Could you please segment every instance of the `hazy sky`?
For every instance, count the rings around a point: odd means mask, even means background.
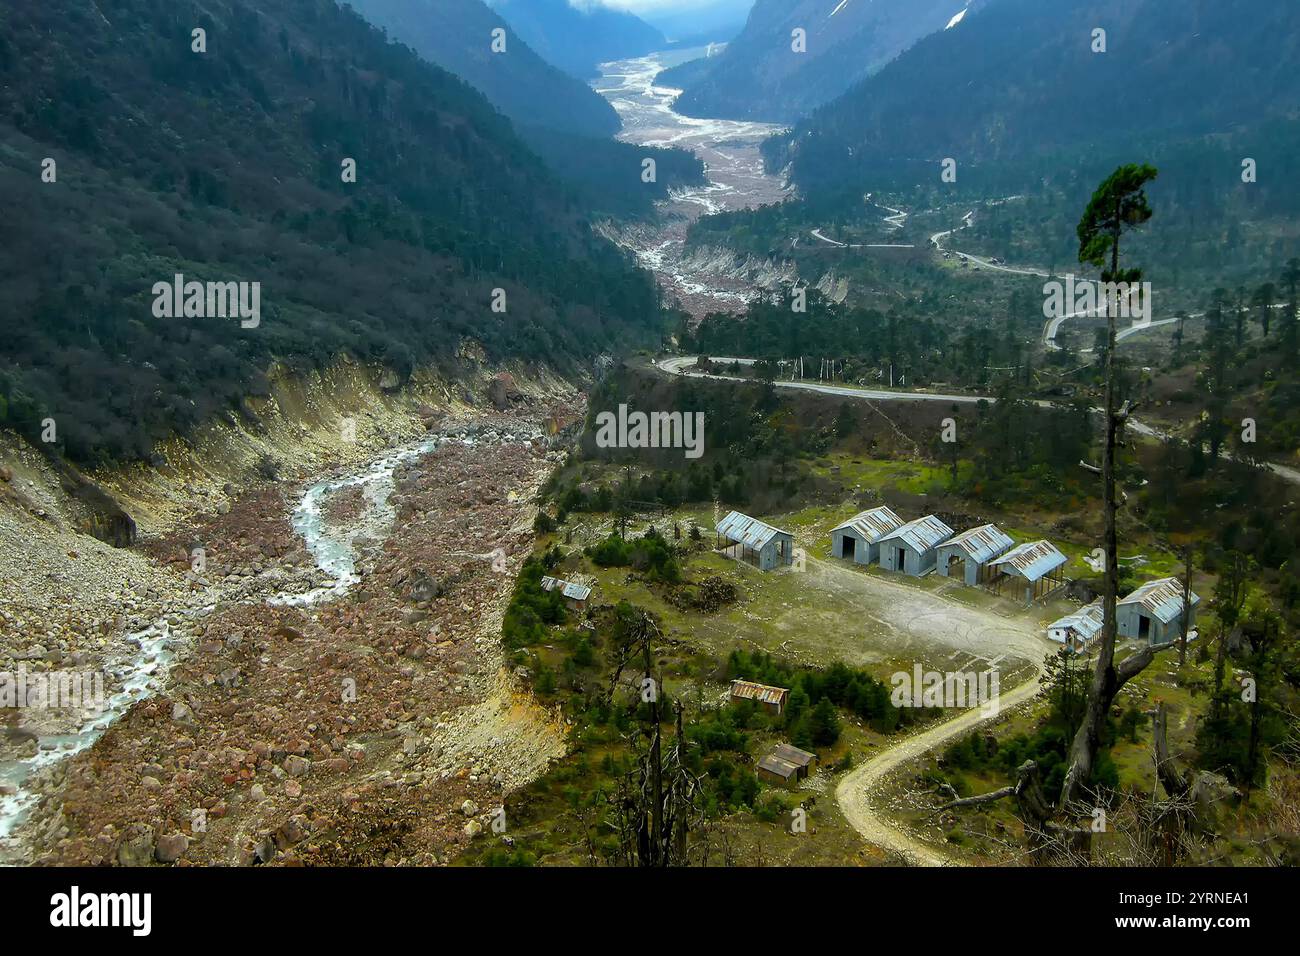
[[[717,0],[571,0],[575,6],[590,5],[594,2],[611,7],[625,9],[639,14],[646,13],[678,12],[692,8],[714,6]]]

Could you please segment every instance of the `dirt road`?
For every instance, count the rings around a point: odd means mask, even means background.
[[[967,710],[950,720],[905,739],[850,772],[836,787],[836,798],[847,820],[867,841],[897,854],[913,865],[932,866],[957,865],[959,861],[942,853],[887,820],[872,804],[872,793],[891,772],[951,741],[967,734],[982,724],[998,717],[977,707]],[[999,713],[1003,713],[1033,698],[1040,689],[1041,670],[1030,680],[1001,695]]]

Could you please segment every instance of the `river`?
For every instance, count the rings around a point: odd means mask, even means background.
[[[613,105],[625,125],[619,139],[639,145],[688,149],[700,157],[706,165],[707,184],[673,191],[669,199],[660,203],[658,222],[610,225],[611,237],[633,252],[640,263],[654,273],[663,287],[697,318],[710,311],[740,311],[757,292],[752,279],[742,274],[741,263],[716,251],[688,254],[685,248],[686,230],[701,216],[780,202],[790,194],[782,179],[765,173],[759,145],[783,128],[773,124],[734,120],[688,118],[672,108],[680,91],[654,85],[659,71],[702,55],[702,49],[660,53],[605,64],[593,87]]]
[[[457,443],[470,446],[533,440],[541,436],[537,430],[518,435],[490,430],[480,435],[464,429],[454,429],[383,453],[362,467],[308,484],[301,492],[289,520],[318,566],[332,581],[327,586],[274,593],[265,599],[272,605],[306,606],[339,598],[360,580],[356,565],[356,541],[363,536],[383,541],[395,516],[389,499],[394,489],[394,474],[398,467],[435,451],[442,444]],[[79,726],[64,733],[37,733],[35,753],[27,757],[0,761],[0,865],[22,862],[24,849],[17,833],[41,794],[33,784],[36,775],[90,748],[132,705],[164,690],[179,646],[188,640],[174,633],[172,622],[187,618],[190,623],[213,612],[215,600],[193,609],[181,610],[123,638],[117,650],[103,666],[106,681],[118,689],[79,715]],[[339,526],[327,520],[322,503],[336,491],[360,486],[365,506],[360,516]]]

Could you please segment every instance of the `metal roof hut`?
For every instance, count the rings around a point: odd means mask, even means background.
[[[771,750],[774,755],[795,765],[799,770],[799,779],[806,779],[816,768],[817,758],[815,754],[804,750],[787,743],[779,743]]]
[[[548,576],[544,576],[541,581],[542,590],[550,591],[559,590],[563,597],[567,606],[574,610],[580,611],[585,609],[592,590],[590,586]]]
[[[732,683],[730,694],[731,701],[751,700],[755,701],[767,711],[776,715],[781,715],[788,698],[789,689],[766,685],[741,679],[734,679]]]
[[[1024,599],[1027,604],[1046,596],[1066,582],[1062,570],[1068,559],[1049,541],[1042,540],[1017,546],[991,562],[991,568],[1002,573],[991,582],[1000,590],[1012,576],[1025,581]]]
[[[935,569],[937,558],[937,545],[953,536],[953,530],[935,516],[930,515],[906,523],[881,538],[879,544],[879,562],[881,567],[893,571],[900,571],[915,576],[922,576]]]
[[[858,564],[871,564],[879,561],[879,540],[900,527],[905,523],[889,507],[881,506],[857,514],[832,530],[832,556],[849,559]]]
[[[1098,599],[1092,603],[1051,623],[1046,631],[1049,639],[1065,645],[1077,653],[1082,653],[1090,642],[1100,634],[1104,621],[1103,603]]]
[[[1117,603],[1116,620],[1118,633],[1125,637],[1146,641],[1153,645],[1167,644],[1180,639],[1184,609],[1183,584],[1178,578],[1170,577],[1145,583]],[[1202,599],[1191,591],[1187,626],[1189,631],[1193,628],[1197,607]]]
[[[779,743],[757,763],[757,773],[759,777],[786,787],[792,787],[800,780],[806,779],[816,764],[816,755],[788,744]]]
[[[728,555],[752,564],[762,570],[772,570],[779,566],[794,564],[794,540],[791,534],[736,511],[732,511],[717,524],[716,529],[719,540],[719,550]],[[725,539],[728,543],[721,546],[720,539]]]
[[[961,576],[967,585],[976,586],[986,582],[996,574],[989,563],[1015,546],[1013,539],[991,523],[963,532],[942,543],[937,550],[937,565],[939,574],[946,577],[956,576],[957,567],[961,567]]]
[[[768,782],[793,789],[799,780],[799,769],[796,765],[773,754],[768,754],[759,761],[756,768],[756,776]]]

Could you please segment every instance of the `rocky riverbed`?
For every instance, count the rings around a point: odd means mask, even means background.
[[[81,661],[106,672],[117,711],[97,724],[62,715],[74,727],[32,728],[26,710],[11,726],[0,760],[9,770],[0,796],[9,802],[8,861],[65,864],[442,863],[473,838],[486,838],[504,792],[532,778],[564,750],[564,723],[519,689],[499,647],[500,618],[518,566],[531,548],[535,491],[564,452],[548,434],[581,412],[578,396],[555,401],[515,395],[505,409],[440,416],[425,437],[306,481],[264,481],[129,551],[96,548],[69,526],[60,535],[1,508],[0,534],[19,534],[29,567],[60,568],[54,558],[71,540],[107,563],[91,602],[39,630],[42,582],[30,572],[3,594],[3,652],[54,667]],[[53,740],[49,729],[75,732]]]

